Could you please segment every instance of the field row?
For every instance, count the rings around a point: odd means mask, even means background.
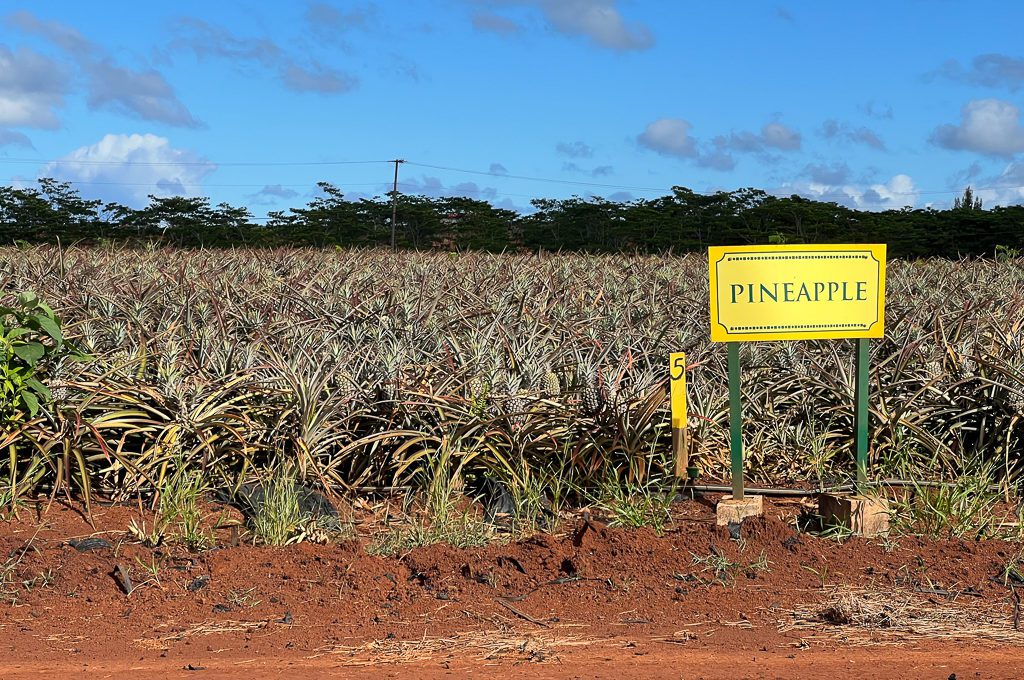
[[[304,478],[335,488],[424,484],[439,464],[475,491],[496,481],[526,493],[560,479],[577,487],[658,482],[671,473],[667,385],[669,352],[687,352],[693,457],[705,478],[725,478],[728,458],[728,398],[725,349],[708,339],[707,265],[704,257],[544,256],[292,250],[220,251],[35,248],[0,252],[0,284],[8,294],[32,290],[62,318],[65,335],[88,357],[78,362],[55,354],[37,367],[51,394],[36,414],[9,411],[0,475],[12,495],[64,483],[90,486],[123,496],[151,488],[176,468],[201,468],[219,486],[286,461]],[[1024,384],[1024,268],[1013,262],[925,260],[889,263],[887,337],[872,344],[871,447],[873,476],[1013,478],[1020,463]],[[742,353],[748,475],[757,483],[842,483],[852,475],[853,347],[847,342],[745,344]]]

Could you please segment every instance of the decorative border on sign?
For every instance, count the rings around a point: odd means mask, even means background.
[[[744,261],[799,260],[848,260],[855,259],[876,261],[876,288],[879,298],[884,294],[881,281],[882,273],[881,263],[871,250],[866,251],[823,251],[819,253],[808,253],[801,251],[784,251],[762,252],[752,251],[748,254],[733,254],[723,253],[722,257],[715,262],[716,282],[721,280],[717,273],[721,262]],[[759,326],[738,326],[733,329],[720,322],[719,296],[715,296],[715,316],[717,324],[729,335],[740,335],[767,332],[814,333],[833,330],[856,330],[869,331],[879,322],[878,305],[875,305],[875,318],[870,324],[822,324]]]

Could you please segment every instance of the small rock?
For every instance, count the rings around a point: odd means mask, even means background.
[[[194,578],[185,588],[190,592],[196,592],[206,587],[210,581],[210,576],[205,575]]]

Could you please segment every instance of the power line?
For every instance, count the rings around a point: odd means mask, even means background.
[[[670,192],[671,188],[659,188],[598,183],[506,174],[487,171],[481,171],[408,161],[409,165],[413,166],[500,178],[507,178],[570,185],[588,186],[613,189],[649,192]],[[960,189],[947,189],[945,190],[926,190],[902,192],[886,191],[887,196],[895,196],[946,195],[963,193]],[[1024,189],[1024,185],[999,185],[987,187],[972,187],[973,192],[1020,189]],[[785,196],[801,192],[776,189],[772,191],[765,190],[765,193],[776,196]],[[695,191],[694,193],[705,195],[711,195],[716,192],[706,192]],[[848,197],[853,198],[851,194],[843,194]]]
[[[360,165],[390,163],[390,160],[356,160],[334,161],[290,161],[282,162],[274,161],[230,162],[198,161],[155,161],[121,160],[58,159],[36,159],[0,157],[0,162],[10,163],[80,165],[90,165],[153,166],[157,167],[168,166],[203,166],[236,167],[287,166],[315,166]]]
[[[184,184],[176,182],[167,182],[175,187],[190,188],[254,188],[258,187],[307,188],[316,184],[315,182],[296,184],[261,183],[255,184],[215,184],[211,183],[201,184]],[[148,182],[123,182],[80,180],[59,180],[60,182],[75,185],[125,186],[157,187],[160,181]],[[351,183],[346,182],[343,186],[376,186],[385,184],[381,182],[373,182]]]
[[[662,192],[667,190],[662,188],[616,185],[599,183],[536,177],[486,171],[480,171],[407,161],[408,165],[426,168],[501,178],[522,180],[569,185],[586,186],[625,190],[653,192]]]
[[[248,167],[300,167],[390,164],[395,160],[264,161],[157,161],[69,159],[48,159],[12,158],[0,157],[0,163],[116,166],[169,167],[185,166]],[[496,178],[529,181],[567,186],[576,186],[648,193],[671,194],[672,187],[655,187],[624,185],[540,177],[493,172],[411,161],[402,161],[409,165],[422,168]],[[766,194],[778,197],[784,197],[795,194],[818,200],[827,200],[838,198],[857,198],[854,194],[844,192],[839,187],[834,194],[821,194],[795,188],[791,189],[779,188],[771,190],[764,190]],[[913,191],[885,191],[886,197],[945,195],[961,194],[962,189],[922,190]],[[75,185],[120,186],[157,186],[157,182],[127,182],[75,180],[66,182]],[[245,188],[268,186],[264,184],[180,184],[184,188]],[[990,191],[1024,190],[1024,185],[996,185],[981,187],[972,187],[975,192]],[[347,186],[386,186],[384,182],[343,183]],[[521,194],[495,192],[505,196],[534,197]],[[282,187],[305,187],[309,184],[281,184]],[[718,191],[693,191],[701,195],[712,195]],[[418,188],[408,183],[399,183],[404,187]]]

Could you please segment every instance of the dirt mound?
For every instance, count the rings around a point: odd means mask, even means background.
[[[302,544],[281,548],[233,545],[231,536],[219,536],[219,548],[193,554],[174,548],[147,548],[130,540],[124,530],[139,511],[122,507],[96,508],[91,527],[79,509],[55,506],[38,519],[31,510],[0,526],[0,558],[12,557],[0,607],[1,652],[12,659],[47,660],[166,656],[183,659],[269,655],[301,658],[364,647],[370,641],[411,641],[458,635],[480,646],[480,636],[498,631],[545,632],[553,646],[556,640],[669,640],[695,647],[773,648],[791,646],[804,632],[778,632],[785,613],[819,600],[836,584],[860,588],[900,588],[943,599],[968,596],[1010,616],[1009,590],[998,578],[1018,550],[1005,542],[831,539],[796,532],[793,504],[766,504],[766,516],[745,521],[736,540],[714,523],[711,509],[692,501],[677,506],[675,526],[661,537],[648,529],[615,529],[588,515],[568,523],[563,532],[467,550],[438,543],[390,558],[367,555],[364,539],[329,545]],[[70,538],[104,538],[84,551],[70,545]]]

